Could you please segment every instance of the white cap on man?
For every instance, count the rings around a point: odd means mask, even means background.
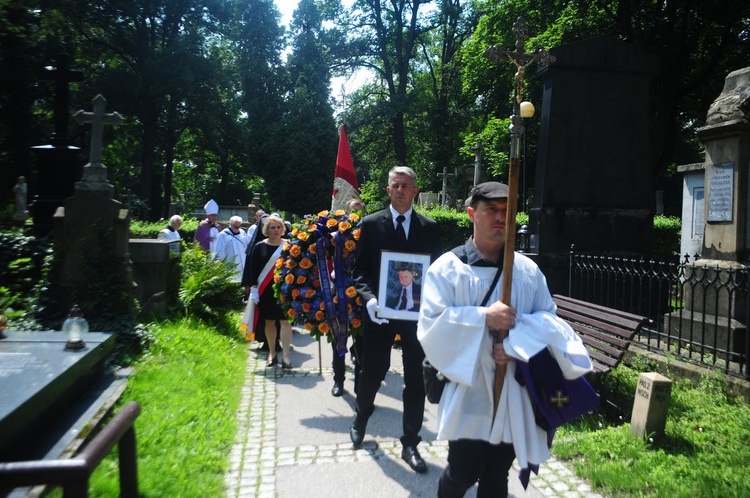
[[[206,215],[217,214],[218,214],[219,208],[218,204],[212,199],[205,204],[204,209],[206,213]]]

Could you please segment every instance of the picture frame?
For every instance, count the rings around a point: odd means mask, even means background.
[[[422,301],[424,276],[431,262],[429,254],[398,252],[383,250],[381,254],[380,276],[378,298],[380,309],[377,316],[381,318],[417,321],[419,316],[419,307]]]

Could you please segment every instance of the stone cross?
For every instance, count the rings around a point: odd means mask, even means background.
[[[53,81],[55,84],[55,93],[53,111],[55,126],[55,131],[52,138],[53,145],[68,145],[69,114],[69,83],[83,80],[83,73],[80,71],[71,70],[69,64],[69,57],[65,54],[58,54],[56,67],[43,69],[41,73],[40,78],[45,81]]]
[[[442,200],[441,205],[444,207],[448,205],[447,198],[447,186],[448,178],[454,176],[454,174],[448,172],[448,167],[444,165],[442,173],[438,173],[435,175],[442,178]]]
[[[75,113],[74,117],[79,124],[92,124],[92,131],[89,162],[84,168],[83,178],[76,187],[88,190],[112,190],[112,186],[107,181],[106,168],[101,162],[103,125],[118,125],[124,120],[118,112],[108,113],[103,112],[106,106],[106,99],[100,94],[93,99],[94,112],[87,112],[80,110]]]

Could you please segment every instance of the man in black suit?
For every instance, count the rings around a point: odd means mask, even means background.
[[[425,398],[421,364],[425,354],[416,336],[416,321],[388,320],[376,316],[380,309],[378,301],[382,251],[393,251],[410,253],[429,254],[433,262],[442,252],[438,225],[435,221],[415,212],[412,208],[414,198],[418,193],[416,174],[412,169],[404,166],[398,166],[389,171],[387,192],[391,202],[389,207],[363,218],[353,273],[356,288],[366,306],[367,313],[364,317],[364,350],[362,370],[358,385],[356,415],[350,430],[350,436],[355,449],[361,445],[365,434],[367,422],[373,411],[376,394],[390,367],[391,350],[395,336],[400,334],[404,369],[403,412],[402,457],[415,472],[427,472],[427,466],[416,448],[421,440],[419,434],[423,421]]]
[[[403,264],[398,267],[398,279],[401,286],[395,294],[387,297],[386,302],[386,307],[397,310],[419,312],[421,286],[413,282],[416,277],[416,269],[411,265],[407,264]]]

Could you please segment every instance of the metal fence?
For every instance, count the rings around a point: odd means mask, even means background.
[[[668,262],[649,260],[643,257],[627,257],[576,253],[573,245],[570,254],[568,296],[648,317],[651,323],[635,338],[648,349],[671,353],[680,358],[720,370],[726,373],[750,379],[750,341],[746,340],[750,301],[748,283],[750,263],[743,265],[726,263],[706,265],[695,256],[685,256],[682,261]]]

